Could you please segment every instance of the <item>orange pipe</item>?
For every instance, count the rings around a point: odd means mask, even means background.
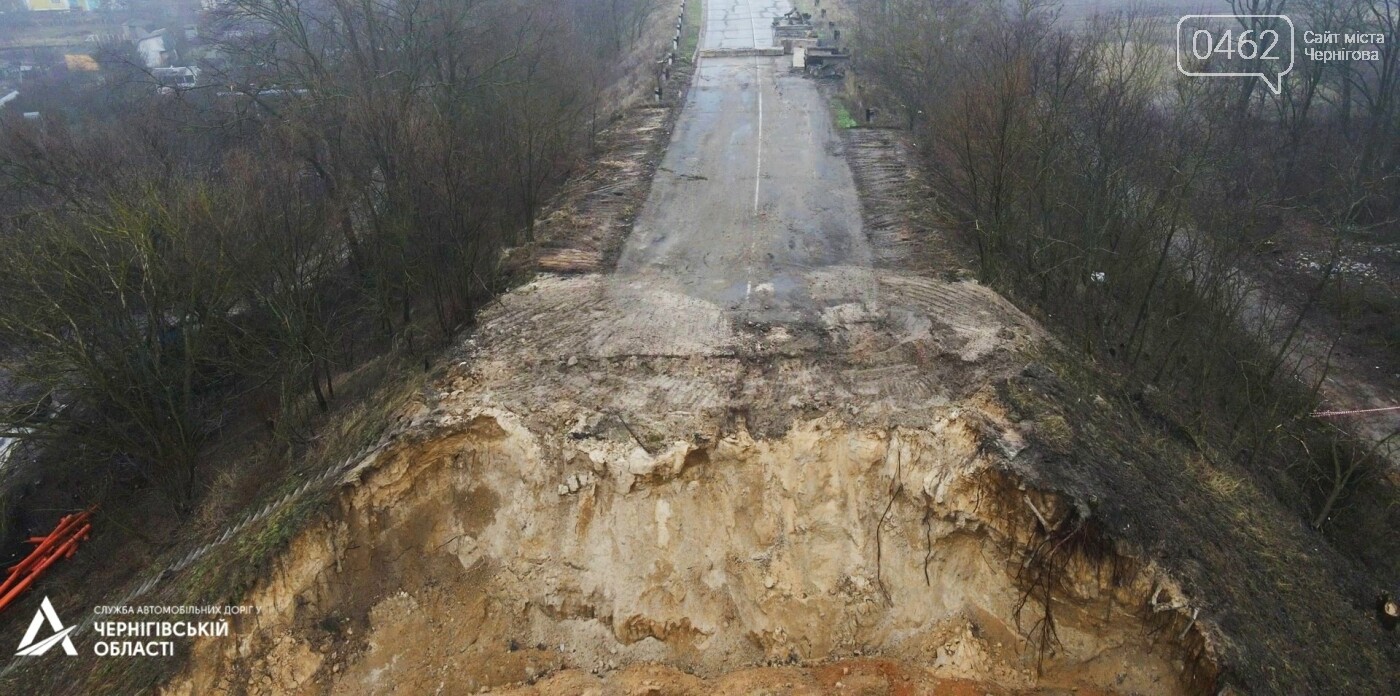
[[[81,525],[79,535],[86,533],[92,526],[86,522],[90,516],[91,511],[83,511],[82,513],[64,516],[53,532],[46,536],[30,554],[18,564],[10,568],[10,575],[0,586],[0,594],[11,590],[22,574],[49,558],[51,549],[63,543],[65,537],[71,536],[67,533]]]
[[[49,556],[52,551],[52,547],[59,541],[58,537],[52,535],[45,538],[44,544],[34,550],[23,560],[18,564],[10,569],[10,574],[4,583],[0,585],[0,595],[6,591],[22,576],[32,569],[36,565]]]
[[[77,532],[73,536],[71,540],[71,546],[64,558],[71,558],[76,552],[77,548],[76,543],[84,540],[90,535],[91,525],[86,524]]]
[[[24,573],[28,568],[47,555],[47,549],[51,546],[55,537],[51,534],[43,538],[40,544],[18,563],[8,569],[10,576],[0,588],[6,587],[18,576]]]
[[[17,565],[10,568],[11,573],[20,572],[34,563],[37,558],[43,555],[41,551],[54,545],[64,533],[84,520],[91,514],[86,511],[77,515],[67,515],[62,518],[54,531],[47,535],[31,553]]]
[[[11,602],[28,588],[44,571],[61,557],[76,550],[76,545],[79,541],[82,534],[90,530],[90,525],[85,525],[78,534],[71,537],[52,554],[30,572],[27,577],[19,583],[0,599],[0,611],[7,607]]]

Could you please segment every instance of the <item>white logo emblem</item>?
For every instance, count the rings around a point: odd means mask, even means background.
[[[22,639],[16,654],[23,656],[37,656],[45,654],[49,649],[61,642],[64,652],[70,656],[76,656],[78,653],[69,635],[76,627],[65,628],[61,622],[48,598],[44,597],[40,608],[35,615]],[[48,624],[55,634],[39,642],[34,642],[44,621]]]

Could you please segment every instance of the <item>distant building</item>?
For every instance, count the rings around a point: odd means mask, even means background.
[[[136,27],[135,34],[132,40],[146,67],[151,68],[165,67],[169,65],[170,59],[170,53],[167,48],[165,35],[166,29],[159,29],[149,33]]]
[[[28,10],[37,12],[48,11],[68,11],[72,9],[70,0],[25,0],[26,6]]]
[[[28,10],[37,12],[50,11],[94,11],[102,9],[106,6],[103,0],[25,0],[25,4]]]

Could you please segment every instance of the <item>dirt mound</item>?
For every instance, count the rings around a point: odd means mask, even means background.
[[[709,440],[669,442],[653,456],[636,443],[570,435],[547,443],[510,413],[479,410],[438,417],[437,428],[364,465],[333,520],[304,534],[250,601],[261,608],[256,631],[242,630],[236,642],[201,644],[190,669],[167,692],[198,693],[247,685],[250,693],[384,693],[461,692],[550,678],[535,693],[565,693],[585,678],[634,664],[661,663],[677,668],[654,693],[753,693],[738,684],[781,683],[783,693],[850,693],[875,663],[840,663],[861,654],[892,657],[900,693],[916,693],[954,679],[1024,691],[1046,686],[1087,687],[1121,692],[1184,693],[1215,678],[1205,638],[1176,603],[1179,593],[1169,579],[1100,542],[1069,501],[1021,488],[996,465],[1023,444],[986,404],[948,408],[927,429],[858,429],[827,418],[797,423],[782,438],[756,440],[742,429]],[[821,663],[795,670],[745,670],[752,665]],[[827,678],[856,664],[859,680]],[[630,683],[621,673],[595,685]]]
[[[1087,508],[1010,472],[1028,446],[1026,426],[1009,420],[993,385],[1019,374],[1041,331],[1002,299],[979,285],[866,268],[830,267],[795,273],[793,291],[813,301],[807,311],[725,309],[675,290],[664,277],[547,276],[501,298],[417,415],[375,455],[352,470],[331,514],[301,534],[246,602],[262,609],[231,641],[202,643],[167,693],[457,693],[535,683],[542,693],[631,692],[641,664],[665,673],[651,693],[859,692],[883,677],[891,694],[984,684],[989,692],[1079,687],[1125,693],[1187,693],[1215,682],[1212,642],[1172,579],[1104,536]]]

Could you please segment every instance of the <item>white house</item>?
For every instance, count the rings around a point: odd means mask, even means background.
[[[148,33],[138,29],[133,41],[146,67],[151,68],[165,67],[169,65],[170,58],[165,39],[166,29],[160,29]]]

